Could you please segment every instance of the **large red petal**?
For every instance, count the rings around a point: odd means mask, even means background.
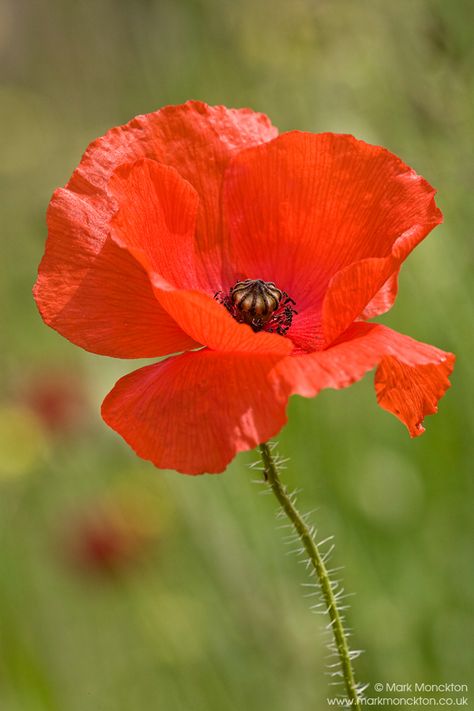
[[[285,358],[277,366],[278,372],[291,386],[292,392],[310,398],[324,388],[344,388],[361,379],[364,374],[378,365],[375,382],[378,402],[384,408],[395,414],[407,427],[413,437],[423,432],[422,422],[425,416],[436,412],[436,404],[450,385],[448,378],[454,366],[454,356],[430,345],[418,342],[380,324],[355,323],[332,347],[314,353]]]
[[[195,191],[174,169],[144,158],[134,164],[121,166],[110,181],[109,189],[117,203],[117,211],[111,221],[111,236],[118,245],[128,250],[147,272],[158,300],[183,330],[200,343],[217,350],[234,351],[272,352],[284,355],[291,351],[291,342],[276,334],[254,333],[250,327],[234,320],[223,306],[214,299],[214,292],[206,293],[199,290],[205,288],[206,272],[194,239],[194,225],[198,199]]]
[[[320,338],[308,340],[308,312],[312,319],[315,332],[322,319],[323,300],[329,285],[333,286],[325,304],[324,320],[325,342],[330,342],[360,314],[411,250],[441,219],[433,199],[434,189],[398,158],[383,148],[370,145],[346,135],[291,132],[280,136],[269,143],[242,151],[233,158],[225,177],[224,210],[229,228],[234,268],[245,276],[274,281],[296,300],[299,313],[289,334],[298,343],[310,349],[321,347]]]
[[[192,347],[192,339],[186,337],[165,313],[154,297],[145,273],[131,258],[108,239],[109,221],[115,210],[115,203],[107,194],[108,180],[119,165],[145,156],[172,166],[195,187],[201,201],[198,222],[198,245],[207,262],[207,274],[217,290],[222,272],[222,258],[219,205],[222,177],[230,156],[235,150],[274,138],[276,131],[264,115],[245,110],[233,110],[222,107],[210,107],[199,102],[189,102],[182,106],[171,106],[154,113],[135,118],[127,125],[113,129],[90,145],[65,189],[55,192],[48,214],[49,231],[46,251],[40,266],[34,295],[44,320],[70,340],[97,353],[127,357],[154,356]]]
[[[118,247],[106,234],[104,211],[95,202],[68,190],[60,189],[55,192],[48,210],[49,237],[34,292],[38,307],[45,322],[77,345],[96,353],[123,358],[155,357],[196,347],[196,342],[182,330],[159,303],[154,294],[146,272],[127,251]]]
[[[226,270],[222,251],[221,202],[221,192],[224,173],[232,155],[243,148],[260,144],[274,138],[278,132],[265,115],[246,109],[229,109],[223,106],[210,106],[198,101],[190,101],[182,105],[168,106],[154,113],[138,116],[125,125],[111,130],[104,136],[91,143],[68,185],[70,189],[80,192],[91,189],[105,190],[110,177],[119,165],[146,157],[173,167],[192,185],[199,195],[199,207],[196,238],[200,249],[207,263],[212,286],[216,288],[221,284],[222,272]]]
[[[285,412],[288,396],[288,387],[275,377],[275,365],[279,358],[273,356],[242,354],[225,354],[203,350],[184,354],[138,370],[122,378],[105,399],[102,409],[103,419],[128,442],[138,455],[153,462],[157,467],[174,469],[187,474],[217,473],[223,471],[237,452],[251,449],[275,435],[286,422]]]

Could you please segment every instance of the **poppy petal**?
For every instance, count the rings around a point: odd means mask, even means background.
[[[206,278],[204,265],[195,251],[194,228],[198,197],[194,189],[173,168],[145,159],[132,164],[121,166],[111,179],[109,186],[110,193],[116,201],[118,209],[111,221],[111,237],[121,247],[128,250],[147,272],[158,300],[174,320],[195,340],[216,350],[234,351],[272,352],[284,355],[291,351],[291,342],[276,334],[254,333],[248,325],[240,324],[232,318],[225,308],[214,299],[214,295],[198,290],[205,287]]]
[[[230,109],[223,106],[210,106],[200,101],[189,101],[182,105],[167,106],[154,113],[138,116],[127,124],[113,129],[90,145],[67,187],[80,193],[93,187],[95,191],[105,190],[111,175],[119,165],[147,157],[176,169],[180,175],[192,185],[198,194],[200,199],[197,226],[197,243],[207,261],[207,268],[211,278],[210,288],[219,288],[222,282],[222,274],[226,269],[222,247],[221,208],[221,191],[224,173],[231,155],[243,148],[259,144],[274,138],[278,132],[266,115],[246,109]]]
[[[133,163],[120,166],[113,175],[108,186],[108,192],[116,200],[117,210],[111,220],[111,234],[115,242],[133,255],[140,254],[152,273],[156,273],[171,285],[180,288],[203,288],[207,280],[198,254],[195,249],[194,237],[199,199],[197,193],[188,182],[181,178],[175,169],[148,159],[143,159]]]
[[[169,358],[159,363],[139,369],[121,379],[105,399],[102,408],[102,415],[106,423],[120,434],[141,457],[152,461],[157,467],[174,469],[186,474],[221,473],[237,452],[248,450],[275,435],[287,421],[285,412],[288,396],[288,388],[276,378],[274,372],[278,357],[265,355],[221,353],[204,350]]]
[[[74,343],[88,350],[99,354],[123,358],[156,357],[196,347],[196,342],[179,327],[157,300],[145,271],[127,251],[118,247],[109,237],[105,238],[104,214],[94,201],[67,190],[58,189],[52,198],[47,215],[49,234],[46,251],[40,266],[38,279],[34,288],[34,295],[41,314],[46,323]]]
[[[380,306],[386,311],[391,305],[396,295],[396,282],[394,282],[403,261],[413,249],[442,219],[432,199],[432,219],[428,216],[423,224],[418,224],[409,229],[395,241],[390,255],[384,258],[371,258],[358,261],[339,271],[331,280],[323,301],[323,330],[325,344],[329,344],[348,328],[351,323],[359,316],[367,318],[366,314],[378,315]]]
[[[441,363],[412,366],[405,363],[392,356],[384,357],[376,371],[375,386],[378,404],[384,409],[393,414],[406,425],[412,437],[420,436],[425,430],[423,426],[423,420],[426,415],[436,414],[438,410],[438,402],[450,386],[448,378],[453,369],[454,361],[454,356],[447,354],[447,358]]]
[[[399,272],[397,271],[390,276],[380,289],[366,306],[360,315],[363,319],[367,320],[383,314],[390,310],[394,303],[398,292],[398,282]]]
[[[291,384],[292,392],[311,398],[324,388],[344,388],[361,379],[365,373],[377,366],[375,382],[378,403],[385,409],[396,415],[408,428],[412,437],[423,433],[422,421],[424,417],[436,411],[436,404],[450,386],[448,376],[452,371],[455,359],[453,354],[445,352],[430,345],[419,342],[379,324],[372,324],[359,322],[352,325],[338,341],[327,349],[311,354],[299,355],[283,359],[277,366],[278,373]]]
[[[48,213],[49,232],[46,251],[40,266],[34,295],[44,320],[71,341],[96,353],[121,357],[151,357],[187,349],[196,344],[173,323],[154,296],[145,273],[130,256],[108,239],[109,221],[115,210],[115,203],[107,196],[107,183],[118,165],[146,157],[174,167],[197,191],[201,200],[198,218],[198,245],[206,257],[207,271],[215,289],[219,288],[223,269],[219,204],[222,179],[230,155],[235,151],[273,138],[278,133],[266,116],[246,109],[234,110],[220,106],[210,107],[200,102],[189,102],[181,106],[170,106],[151,114],[140,116],[91,143],[65,189],[55,192]]]
[[[197,291],[168,289],[166,284],[153,276],[152,280],[156,295],[160,302],[185,332],[198,342],[214,350],[226,352],[246,352],[287,355],[292,351],[292,341],[280,335],[261,331],[256,334],[247,324],[239,323],[229,314],[225,307],[206,294]]]
[[[342,287],[351,291],[341,312],[336,309],[344,292],[337,282],[325,307],[326,344],[347,327],[373,298],[411,250],[442,218],[433,200],[434,190],[400,159],[381,147],[369,145],[348,135],[291,132],[279,136],[271,142],[242,151],[233,158],[226,173],[224,195],[224,212],[230,235],[232,259],[235,267],[248,277],[273,281],[294,299],[299,313],[289,335],[298,341],[300,323],[308,334],[307,313],[311,314],[315,330],[321,322],[324,297],[332,279],[338,279],[338,273],[347,268],[348,273],[339,279]],[[362,261],[365,276],[370,276],[370,283],[361,282],[358,265]],[[319,341],[307,344],[308,351],[320,346]]]

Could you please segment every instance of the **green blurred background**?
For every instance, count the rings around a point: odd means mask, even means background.
[[[138,709],[173,711],[304,711],[326,707],[325,649],[319,616],[312,616],[300,585],[307,578],[294,556],[288,556],[274,519],[275,503],[251,483],[253,454],[239,456],[223,476],[191,478],[160,471],[141,461],[100,421],[99,402],[118,377],[136,365],[82,352],[42,324],[30,294],[45,241],[45,209],[54,188],[65,183],[89,141],[136,115],[191,98],[264,111],[281,130],[344,131],[393,150],[438,188],[445,221],[413,254],[403,269],[398,302],[382,322],[459,355],[452,386],[423,437],[411,441],[401,423],[376,407],[371,376],[346,391],[325,391],[315,400],[292,399],[289,423],[279,439],[281,452],[292,457],[285,481],[302,489],[301,506],[320,509],[313,515],[323,537],[336,533],[335,565],[344,564],[346,589],[357,592],[349,614],[356,647],[367,651],[356,663],[358,679],[367,682],[468,682],[473,668],[472,506],[473,416],[472,249],[474,16],[471,0],[401,0],[397,2],[336,0],[114,0],[4,0],[0,8],[0,99],[2,212],[0,462],[0,708],[4,711],[134,711]]]

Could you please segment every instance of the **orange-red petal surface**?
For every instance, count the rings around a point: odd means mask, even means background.
[[[395,414],[408,428],[412,436],[423,433],[422,422],[425,416],[433,413],[437,402],[449,387],[448,377],[454,366],[454,356],[430,345],[421,343],[381,325],[360,322],[353,325],[335,344],[323,351],[283,359],[277,367],[280,376],[290,383],[292,392],[311,398],[324,388],[344,388],[361,379],[365,373],[377,366],[376,381],[377,398],[380,405]]]
[[[398,290],[398,282],[399,274],[398,271],[392,274],[383,285],[381,289],[377,292],[370,302],[366,306],[361,314],[361,318],[366,319],[370,319],[387,312],[391,308],[395,301]]]
[[[109,237],[105,238],[104,211],[100,201],[89,199],[68,190],[60,189],[55,192],[48,210],[49,237],[34,292],[38,307],[45,322],[77,345],[96,353],[123,358],[154,357],[189,349],[198,345],[174,321],[156,299],[146,272],[127,251],[118,247]]]
[[[199,198],[193,187],[172,168],[147,158],[120,166],[113,175],[108,185],[108,191],[116,202],[117,212],[112,216],[110,225],[112,238],[121,247],[128,250],[141,263],[174,287],[196,289],[205,288],[206,276],[194,239]]]
[[[285,412],[288,395],[288,386],[274,377],[274,368],[278,358],[273,356],[249,354],[215,353],[207,349],[174,357],[136,371],[122,378],[105,399],[102,408],[103,419],[126,440],[139,456],[150,460],[159,468],[171,468],[187,474],[215,473],[222,472],[237,452],[251,449],[276,434],[286,422]]]
[[[68,185],[70,189],[82,192],[92,186],[96,189],[105,190],[109,178],[119,165],[146,157],[175,168],[196,190],[200,199],[197,227],[197,240],[199,248],[207,262],[209,275],[213,286],[220,284],[225,266],[223,262],[220,206],[223,176],[231,156],[243,148],[260,144],[274,138],[278,132],[265,115],[246,109],[230,109],[223,106],[210,106],[200,101],[189,101],[182,105],[164,107],[156,112],[136,117],[126,125],[113,129],[90,145]]]
[[[429,363],[425,365],[412,366],[403,362],[392,356],[383,358],[376,372],[375,385],[377,400],[380,406],[400,419],[407,427],[412,437],[420,436],[425,430],[423,426],[423,420],[426,415],[436,414],[438,410],[438,402],[450,386],[448,378],[454,366],[454,356],[447,354],[447,358],[441,363]]]
[[[225,352],[246,352],[274,354],[280,356],[289,354],[293,348],[290,340],[279,335],[262,331],[255,333],[248,325],[239,323],[232,318],[225,308],[208,295],[201,292],[185,290],[169,290],[159,281],[153,280],[156,295],[160,302],[186,333],[196,340],[214,350]]]
[[[432,198],[425,221],[414,225],[396,240],[388,256],[380,258],[369,258],[358,261],[337,272],[330,283],[323,302],[323,331],[325,344],[331,344],[359,315],[365,318],[375,316],[388,310],[395,299],[397,284],[395,280],[402,263],[415,246],[441,221],[442,217]]]
[[[109,188],[118,208],[111,221],[111,235],[114,241],[129,252],[146,271],[159,302],[186,333],[201,344],[223,351],[236,351],[271,352],[284,355],[291,351],[292,343],[276,334],[254,333],[250,327],[234,320],[223,306],[214,299],[214,293],[205,293],[206,272],[193,238],[198,197],[195,190],[172,168],[145,159],[135,163],[121,166],[111,179]]]
[[[269,143],[240,152],[232,161],[226,174],[224,207],[230,235],[232,261],[235,268],[250,278],[261,278],[274,281],[296,300],[300,318],[296,318],[289,335],[301,343],[301,323],[308,334],[307,311],[312,315],[315,330],[321,321],[324,300],[324,337],[327,344],[348,327],[383,286],[413,247],[441,220],[433,199],[434,191],[426,182],[398,158],[383,148],[370,145],[346,135],[292,132],[280,136]],[[320,346],[319,338],[313,342],[307,340],[307,350]],[[389,304],[385,297],[383,309]]]
[[[45,321],[68,339],[87,349],[101,354],[125,357],[156,356],[192,347],[193,343],[157,303],[145,272],[130,256],[108,239],[109,222],[116,208],[107,193],[107,182],[119,165],[145,157],[173,166],[193,185],[201,200],[198,217],[198,244],[206,263],[206,272],[213,284],[220,284],[223,268],[219,205],[223,174],[231,154],[240,148],[272,139],[278,133],[265,116],[246,109],[234,110],[223,107],[210,107],[200,102],[189,102],[181,106],[170,106],[152,114],[137,117],[127,125],[113,129],[90,145],[65,189],[56,192],[48,212],[48,240],[34,292],[38,307]]]

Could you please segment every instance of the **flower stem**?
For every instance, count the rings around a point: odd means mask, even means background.
[[[360,711],[359,694],[353,671],[347,638],[338,604],[337,596],[334,591],[323,557],[314,538],[313,533],[295,507],[293,499],[280,479],[277,465],[267,442],[259,446],[264,468],[265,478],[283,510],[293,526],[305,549],[318,580],[321,592],[329,617],[334,639],[334,648],[337,654],[348,698],[351,700],[351,707]]]

